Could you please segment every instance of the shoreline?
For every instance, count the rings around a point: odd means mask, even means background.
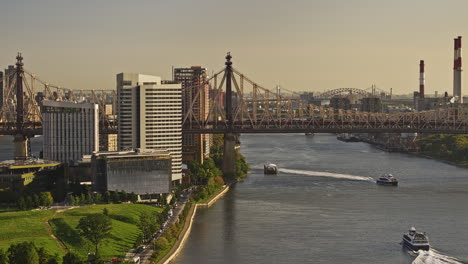
[[[208,208],[223,196],[230,190],[230,185],[225,185],[222,190],[212,197],[207,202],[203,203],[196,203],[191,207],[189,212],[186,217],[185,224],[176,241],[172,247],[166,255],[162,259],[154,263],[159,264],[168,264],[174,259],[175,259],[182,249],[187,239],[190,234],[194,218],[195,218],[198,207],[203,208]]]
[[[468,168],[468,165],[440,158],[431,156],[420,152],[407,151],[403,151],[388,149],[378,144],[371,143],[367,141],[361,141],[368,144],[380,150],[384,151],[388,153],[399,153],[406,154],[414,156],[433,160],[445,163],[451,165],[464,168]]]
[[[439,161],[447,164],[455,166],[464,168],[468,168],[468,165],[463,164],[452,161],[431,156],[426,154],[422,154],[418,152],[406,152],[406,154],[408,154],[423,158]]]

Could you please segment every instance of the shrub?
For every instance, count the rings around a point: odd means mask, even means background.
[[[164,250],[168,248],[169,247],[169,243],[167,239],[165,237],[161,237],[157,239],[154,245],[155,245],[155,248],[159,250]]]

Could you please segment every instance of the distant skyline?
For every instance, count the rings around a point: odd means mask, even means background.
[[[76,1],[69,0],[5,1],[0,2],[0,65],[2,69],[15,63],[16,52],[22,52],[26,68],[47,82],[73,89],[116,89],[116,73],[131,72],[160,76],[164,79],[171,79],[171,67],[189,67],[195,65],[207,67],[210,73],[224,68],[224,57],[229,50],[233,57],[233,66],[264,87],[273,89],[277,85],[296,91],[320,91],[344,87],[367,89],[374,83],[378,88],[400,94],[419,90],[419,60],[426,60],[426,93],[431,94],[435,91],[452,93],[453,73],[453,39],[459,35],[468,44],[468,20],[466,16],[468,0],[440,0],[311,0],[299,1],[251,0],[225,1],[221,0],[179,1],[126,1],[122,0]],[[462,93],[466,96],[468,91],[467,85],[463,85]]]

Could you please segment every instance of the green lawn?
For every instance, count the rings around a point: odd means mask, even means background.
[[[64,253],[56,242],[47,231],[45,222],[54,215],[55,211],[49,210],[45,211],[39,210],[34,210],[32,211],[12,212],[0,213],[0,248],[7,250],[11,244],[27,241],[34,241],[37,246],[46,248],[48,252],[53,254],[57,253],[63,255]]]
[[[117,256],[124,256],[127,251],[132,248],[135,240],[140,233],[136,225],[140,214],[145,211],[156,212],[160,212],[161,209],[145,205],[137,204],[104,204],[100,205],[95,205],[85,206],[64,211],[54,215],[55,211],[51,210],[40,210],[4,213],[0,213],[0,248],[6,250],[11,244],[26,241],[33,241],[37,246],[46,248],[48,252],[53,254],[58,253],[61,257],[65,253],[53,238],[47,230],[45,222],[49,220],[54,235],[60,239],[65,244],[68,249],[81,255],[86,256],[88,252],[94,252],[94,247],[88,242],[80,237],[76,229],[80,218],[89,214],[98,213],[102,213],[103,208],[107,208],[112,219],[112,227],[111,238],[106,242],[100,246],[100,252],[103,257],[107,258]]]
[[[119,256],[124,256],[127,251],[132,248],[136,239],[140,233],[137,224],[140,214],[145,211],[160,212],[161,209],[145,205],[137,204],[105,204],[97,205],[87,206],[65,211],[59,214],[50,221],[54,234],[61,239],[64,243],[71,251],[76,252],[85,257],[88,252],[94,252],[94,246],[87,241],[81,238],[75,228],[78,224],[80,218],[89,214],[98,213],[102,213],[103,208],[107,208],[112,219],[112,230],[110,239],[100,246],[100,253],[104,258]]]

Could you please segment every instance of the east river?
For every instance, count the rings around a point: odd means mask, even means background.
[[[399,153],[387,153],[364,143],[346,143],[336,140],[336,136],[329,134],[318,134],[312,137],[301,134],[271,134],[267,135],[241,135],[241,149],[252,169],[248,178],[238,184],[224,197],[210,208],[198,211],[190,236],[182,251],[173,263],[181,264],[198,263],[282,263],[367,263],[371,264],[384,263],[459,263],[452,258],[468,261],[468,169],[449,165],[441,162]],[[405,251],[400,244],[403,233],[412,226],[427,233],[434,251],[419,255]],[[384,173],[391,173],[399,179],[399,187],[377,186],[370,177],[375,178]],[[279,175],[263,175],[263,165],[266,161],[276,163],[280,170]]]
[[[460,263],[455,259],[468,261],[468,169],[446,164],[441,162],[405,154],[384,152],[364,143],[346,143],[336,140],[336,136],[329,134],[318,134],[312,137],[301,134],[269,134],[265,135],[241,135],[241,150],[252,168],[247,179],[237,184],[221,199],[210,208],[199,210],[195,218],[191,234],[181,252],[173,263],[179,264],[206,263],[250,263],[254,264],[269,263],[352,263],[387,264],[404,263]],[[409,253],[400,246],[403,233],[412,226],[427,233],[433,250],[426,254]],[[373,179],[384,173],[391,173],[399,179],[399,187],[378,187]],[[0,137],[0,160],[12,158],[11,137]],[[278,175],[263,175],[264,162],[276,163],[280,170]],[[40,138],[35,138],[32,147],[36,155],[40,149]]]

